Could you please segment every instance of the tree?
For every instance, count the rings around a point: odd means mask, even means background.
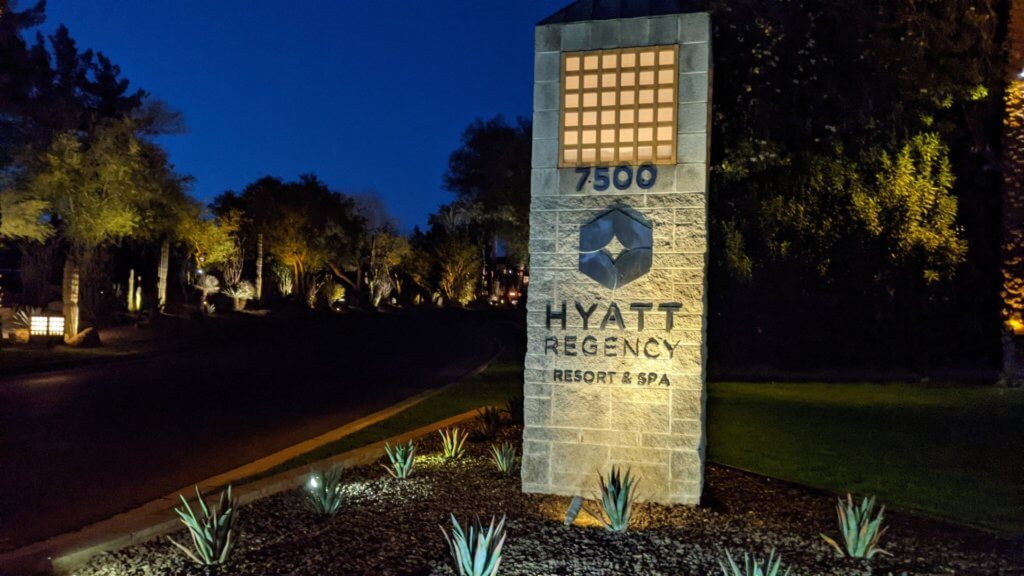
[[[986,354],[986,324],[997,298],[993,281],[997,248],[991,232],[999,216],[993,199],[998,104],[991,95],[999,93],[999,3],[992,0],[927,0],[911,3],[791,0],[767,3],[742,0],[712,3],[716,60],[712,143],[710,312],[717,320],[709,325],[721,360],[756,361],[822,357],[835,352],[841,360],[862,363],[873,356],[894,361],[916,355],[945,360],[953,354]],[[968,337],[946,331],[954,323],[978,332]],[[832,334],[828,347],[817,348],[822,333]],[[857,321],[839,319],[839,309]],[[730,352],[729,342],[745,342]]]
[[[491,119],[474,121],[463,133],[460,148],[451,153],[448,169],[444,177],[444,186],[457,197],[449,209],[459,211],[464,221],[466,234],[474,240],[479,254],[478,263],[484,268],[478,276],[483,283],[488,270],[494,270],[496,257],[503,253],[512,263],[525,266],[529,233],[529,214],[532,132],[530,122],[519,118],[514,125],[509,125],[501,115]]]
[[[187,245],[193,266],[202,274],[204,267],[222,265],[232,257],[236,249],[236,235],[239,229],[240,215],[236,212],[231,212],[219,217],[214,217],[196,201],[192,201],[188,216],[180,220],[176,235]]]
[[[71,341],[78,333],[79,290],[81,270],[88,267],[99,249],[132,235],[147,217],[146,211],[159,191],[151,177],[144,154],[145,148],[135,135],[133,122],[127,120],[102,124],[90,138],[80,139],[76,134],[68,132],[58,135],[28,183],[28,193],[49,203],[49,211],[58,224],[58,232],[69,248],[65,271],[65,339]]]
[[[239,194],[228,192],[214,199],[213,212],[220,214],[232,209],[240,210],[244,216],[240,228],[246,243],[254,242],[262,235],[264,248],[277,262],[289,268],[294,291],[305,297],[324,280],[324,271],[329,271],[356,291],[361,288],[359,276],[353,278],[351,272],[359,267],[361,241],[365,227],[365,220],[358,213],[354,199],[331,189],[314,175],[301,175],[298,181],[288,182],[272,177],[264,177],[250,184]]]

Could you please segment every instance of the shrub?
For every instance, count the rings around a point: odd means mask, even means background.
[[[194,286],[201,294],[201,302],[206,302],[209,295],[218,292],[220,289],[220,282],[216,277],[210,274],[203,274],[198,277]]]
[[[523,425],[525,421],[524,412],[524,397],[520,393],[507,399],[503,411],[508,415],[510,423],[514,425]]]
[[[255,289],[252,283],[246,281],[242,281],[236,285],[225,288],[220,292],[233,300],[234,310],[240,310],[244,309],[246,302],[255,296]]]
[[[465,442],[468,436],[458,427],[453,427],[438,431],[442,439],[443,456],[447,460],[459,460],[464,456],[465,450]]]
[[[875,499],[866,497],[859,506],[855,505],[852,497],[849,493],[846,500],[839,499],[836,507],[840,533],[844,546],[840,546],[837,541],[821,533],[822,538],[835,549],[842,556],[871,559],[875,554],[889,554],[876,546],[887,528],[881,526],[884,514],[883,505],[875,518],[871,518],[875,503]]]
[[[607,484],[603,476],[599,474],[599,497],[595,498],[601,508],[595,512],[588,509],[588,513],[604,525],[607,530],[617,532],[623,532],[628,529],[634,503],[637,497],[637,490],[638,480],[634,478],[628,469],[623,476],[618,466],[612,466]]]
[[[31,329],[31,317],[41,315],[42,313],[42,308],[27,306],[29,307],[20,307],[15,313],[12,320],[13,324],[16,328],[27,329]]]
[[[513,469],[516,456],[516,449],[510,442],[503,442],[500,446],[496,445],[491,446],[492,459],[498,471],[504,474],[510,473]]]
[[[310,478],[307,496],[307,501],[314,513],[323,517],[333,517],[340,509],[344,500],[342,488],[342,478],[343,468],[339,465],[335,465],[325,472],[314,471]]]
[[[486,533],[478,519],[473,525],[469,525],[468,535],[465,533],[455,517],[451,515],[452,527],[450,536],[442,526],[441,530],[447,542],[459,576],[496,576],[501,559],[501,552],[506,536],[504,525],[505,519],[504,515],[496,524],[493,517]]]
[[[405,444],[398,444],[392,448],[387,442],[385,446],[385,450],[391,466],[381,465],[394,477],[400,479],[405,479],[411,474],[414,466],[415,445],[411,440]]]
[[[501,413],[496,407],[490,406],[486,406],[482,410],[478,410],[477,422],[480,434],[485,439],[492,439],[500,432],[502,425],[502,417]]]
[[[192,539],[194,551],[190,549],[168,536],[169,541],[195,563],[203,565],[213,565],[225,563],[236,541],[234,530],[237,517],[236,513],[236,504],[232,494],[232,487],[229,485],[221,494],[217,507],[208,508],[196,485],[196,494],[201,514],[197,516],[183,495],[179,495],[184,507],[174,509],[181,521],[189,530]]]
[[[781,567],[781,556],[776,558],[774,548],[763,566],[753,557],[746,552],[743,553],[743,564],[739,566],[727,550],[725,560],[719,560],[719,565],[721,569],[723,576],[784,576],[790,573],[788,568],[783,572],[780,573]]]

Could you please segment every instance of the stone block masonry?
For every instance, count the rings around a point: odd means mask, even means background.
[[[541,25],[536,28],[533,161],[530,226],[531,275],[528,297],[528,341],[524,377],[525,419],[522,479],[524,492],[590,496],[597,488],[597,475],[618,464],[640,476],[640,499],[665,503],[698,503],[703,479],[706,342],[707,168],[709,142],[711,57],[709,14],[692,13],[653,17]],[[675,164],[635,162],[594,163],[559,167],[562,104],[563,53],[647,46],[678,46],[675,113]],[[627,166],[632,179],[606,188],[597,185],[595,168],[604,167],[612,176],[618,166]],[[587,243],[610,241],[593,263],[582,265],[581,228],[589,228]],[[637,249],[641,254],[635,258],[622,256]],[[637,175],[646,163],[645,181]]]

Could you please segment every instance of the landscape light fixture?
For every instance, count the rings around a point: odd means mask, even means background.
[[[30,320],[30,336],[44,336],[51,337],[64,335],[64,316],[32,316]]]

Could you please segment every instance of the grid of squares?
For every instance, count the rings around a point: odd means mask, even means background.
[[[568,167],[597,164],[672,164],[676,162],[676,123],[678,92],[678,45],[563,53],[562,70],[562,103],[559,167]]]

